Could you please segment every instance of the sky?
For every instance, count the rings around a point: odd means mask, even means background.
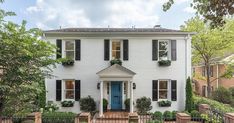
[[[186,21],[195,15],[195,11],[190,7],[191,0],[175,0],[175,4],[171,8],[169,11],[165,12],[162,9],[162,5],[168,0],[6,0],[0,7],[5,10],[15,12],[18,16],[11,17],[7,17],[6,19],[20,24],[23,20],[27,20],[27,28],[40,28],[44,30],[63,28],[67,28],[72,27],[72,28],[81,27],[105,27],[103,28],[112,27],[118,27],[131,28],[133,25],[137,28],[145,27],[150,29],[156,25],[160,25],[164,28],[175,29],[179,29],[182,24]]]

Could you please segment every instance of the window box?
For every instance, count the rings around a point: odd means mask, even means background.
[[[73,66],[74,64],[74,60],[72,59],[66,59],[62,61],[62,65],[65,66]]]
[[[171,105],[171,101],[165,100],[167,101],[162,100],[164,101],[159,101],[158,103],[159,107],[170,107]]]
[[[119,59],[114,59],[110,61],[111,66],[115,64],[117,64],[122,65],[122,61]]]
[[[62,107],[73,107],[74,106],[74,102],[72,101],[62,101],[61,103]]]
[[[171,61],[169,60],[161,60],[159,61],[158,62],[159,66],[170,66],[171,65]]]

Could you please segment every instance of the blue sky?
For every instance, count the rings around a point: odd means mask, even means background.
[[[179,29],[180,25],[184,24],[184,22],[195,15],[194,10],[190,6],[191,0],[175,0],[175,3],[169,11],[165,12],[162,11],[162,4],[168,0],[6,0],[0,7],[6,10],[15,12],[18,15],[14,17],[7,17],[6,19],[17,23],[21,23],[23,19],[27,21],[27,27],[30,28],[38,27],[44,30],[51,29],[56,29],[60,27],[64,28],[71,27],[108,27],[108,25],[111,27],[131,27],[135,25],[135,27],[152,27],[155,25],[161,25],[162,27],[174,29]]]

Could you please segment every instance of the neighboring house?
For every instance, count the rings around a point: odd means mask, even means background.
[[[135,110],[136,99],[145,96],[152,99],[152,111],[179,110],[184,110],[185,104],[185,88],[186,78],[191,75],[191,40],[190,35],[194,33],[161,28],[67,28],[63,29],[44,31],[44,39],[58,46],[57,52],[62,53],[55,56],[58,58],[69,58],[75,60],[74,65],[70,66],[59,64],[53,69],[53,73],[56,77],[46,79],[47,97],[47,101],[52,101],[60,105],[61,101],[68,100],[75,101],[74,107],[70,108],[61,107],[60,110],[65,111],[80,112],[79,101],[80,98],[89,96],[93,97],[97,104],[97,110],[99,110],[101,115],[103,114],[102,103],[102,98],[108,99],[108,110],[121,110],[125,109],[124,101],[128,98],[130,98],[130,112],[136,111]],[[157,102],[163,100],[168,100],[172,101],[172,105],[169,107],[159,107]],[[157,62],[162,60],[171,60],[171,66],[159,66]],[[122,62],[122,66],[117,64],[110,66],[110,61],[113,59],[120,59]]]
[[[210,74],[211,78],[210,80],[212,81],[211,86],[211,90],[213,91],[220,86],[222,86],[226,88],[234,87],[234,76],[230,79],[219,77],[224,74],[226,70],[229,63],[233,63],[232,62],[234,59],[234,54],[232,54],[224,57],[214,58],[212,61],[210,69]],[[195,93],[196,93],[202,96],[206,97],[207,95],[207,89],[206,74],[206,70],[204,64],[199,64],[201,65],[197,65],[193,66],[193,72],[195,76],[193,79],[194,89]]]

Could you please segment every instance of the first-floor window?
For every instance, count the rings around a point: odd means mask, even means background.
[[[159,99],[168,99],[168,81],[166,80],[159,80]]]
[[[75,84],[74,80],[65,80],[65,99],[74,99],[75,97],[75,91],[74,93],[75,89]]]

